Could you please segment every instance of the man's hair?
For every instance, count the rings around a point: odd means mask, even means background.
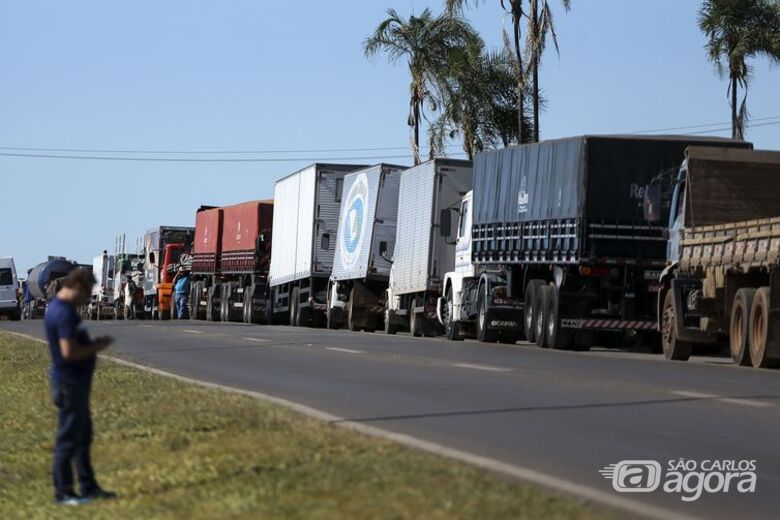
[[[63,287],[72,289],[79,288],[90,292],[96,281],[95,277],[91,271],[83,268],[78,268],[71,271],[61,279]]]

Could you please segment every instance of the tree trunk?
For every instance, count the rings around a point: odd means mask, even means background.
[[[731,108],[732,130],[732,139],[741,139],[738,121],[737,108],[737,79],[736,75],[733,71],[730,78],[731,84]]]
[[[413,149],[414,157],[414,164],[417,165],[421,163],[420,150],[420,143],[419,139],[420,131],[420,102],[418,98],[413,101],[414,111],[414,151]]]
[[[514,44],[517,63],[517,78],[518,100],[518,142],[523,143],[525,139],[524,110],[524,88],[523,67],[522,52],[520,44],[521,34],[521,28],[522,14],[521,7],[513,7]]]
[[[533,137],[532,142],[539,142],[539,100],[539,76],[538,78],[540,58],[538,48],[533,52],[531,65],[532,69],[532,80],[533,84],[532,88],[533,106],[533,127],[532,131]],[[540,38],[539,29],[538,0],[534,0],[530,2],[531,8],[531,14],[530,12],[531,22],[532,38],[537,40]]]

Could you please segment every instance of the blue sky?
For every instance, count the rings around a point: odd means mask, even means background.
[[[376,0],[272,2],[248,1],[83,1],[1,0],[0,7],[0,147],[178,150],[293,150],[404,147],[410,142],[406,121],[408,82],[405,66],[364,59],[360,44],[392,6],[404,15],[427,6],[440,10],[442,2]],[[703,37],[695,26],[699,0],[573,0],[573,10],[565,16],[555,0],[561,57],[549,50],[540,76],[548,105],[542,119],[542,138],[591,133],[631,132],[729,121],[725,84],[706,60]],[[305,162],[253,163],[177,163],[86,161],[0,157],[0,256],[13,255],[21,272],[54,253],[85,261],[113,246],[116,235],[125,232],[131,240],[158,224],[191,225],[199,204],[225,204],[272,196],[274,180],[305,166]],[[753,118],[780,116],[780,68],[756,60],[748,102]],[[497,0],[489,0],[466,14],[491,46],[500,46],[504,17]],[[393,151],[277,154],[265,157],[318,158],[391,154],[390,161],[410,163],[406,149]],[[780,149],[780,124],[749,129],[748,138],[762,148]]]

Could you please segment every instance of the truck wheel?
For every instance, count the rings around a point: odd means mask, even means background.
[[[446,302],[444,308],[445,314],[444,319],[445,325],[445,333],[448,340],[455,341],[462,341],[463,339],[460,329],[460,323],[456,322],[454,318],[454,307],[452,287],[448,287],[446,294]]]
[[[662,323],[661,328],[662,342],[662,346],[665,358],[669,360],[677,360],[684,361],[688,360],[691,354],[693,345],[689,342],[677,339],[676,324],[676,317],[673,292],[670,288],[666,294],[662,311]]]
[[[571,329],[566,329],[561,326],[561,314],[560,293],[558,288],[553,286],[548,286],[549,290],[549,297],[548,301],[546,333],[548,346],[554,349],[561,350],[567,350],[571,348],[572,338],[573,334]]]
[[[392,322],[393,312],[389,309],[385,309],[384,324],[384,328],[385,334],[389,335],[393,335],[397,334],[398,330],[397,325]]]
[[[223,322],[229,322],[230,320],[231,303],[232,293],[232,287],[228,282],[222,286],[221,302],[220,309],[220,320]]]
[[[243,294],[243,319],[244,323],[249,324],[255,323],[255,313],[253,297],[254,291],[252,287],[245,287]]]
[[[756,288],[750,288],[744,287],[737,290],[732,307],[729,332],[729,343],[732,360],[736,365],[746,366],[751,363],[749,342],[750,314],[756,292]]]
[[[776,351],[777,339],[773,333],[773,329],[770,314],[770,292],[769,287],[761,287],[755,293],[751,309],[749,333],[749,349],[751,364],[756,368],[768,368],[776,366],[778,359],[769,355],[768,352]]]
[[[536,306],[536,323],[534,335],[537,346],[546,349],[549,345],[547,334],[547,326],[552,288],[548,285],[544,284],[537,286],[537,294],[535,302]]]
[[[206,313],[206,321],[216,321],[217,314],[216,310],[215,299],[218,285],[213,285],[208,288],[207,294]]]
[[[477,337],[478,341],[486,343],[495,343],[497,340],[497,332],[493,331],[488,328],[489,317],[487,309],[487,288],[484,296],[478,298],[477,323]]]
[[[293,288],[290,294],[289,304],[290,320],[289,318],[290,326],[298,326],[297,320],[298,316],[298,288]]]
[[[355,307],[355,300],[356,292],[354,286],[350,292],[350,297],[347,312],[347,326],[349,330],[355,332],[360,330],[361,328],[358,322],[357,310]]]
[[[421,337],[423,334],[423,317],[416,312],[417,303],[415,298],[412,302],[409,312],[409,326],[411,335],[415,337]]]
[[[197,320],[201,319],[201,314],[203,311],[200,301],[201,301],[202,287],[202,282],[195,282],[192,286],[191,290],[190,299],[190,304],[191,308],[190,317],[191,320]]]
[[[526,340],[532,343],[535,342],[536,336],[536,322],[538,318],[538,310],[536,302],[538,287],[544,284],[543,280],[535,279],[531,279],[526,288],[524,298],[524,327]]]

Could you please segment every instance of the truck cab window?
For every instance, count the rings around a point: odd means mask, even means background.
[[[458,232],[458,238],[463,237],[466,232],[466,227],[468,220],[469,202],[465,200],[462,204],[460,212],[460,218]]]
[[[342,198],[343,186],[343,179],[336,179],[336,186],[335,201],[337,202],[341,202]]]

